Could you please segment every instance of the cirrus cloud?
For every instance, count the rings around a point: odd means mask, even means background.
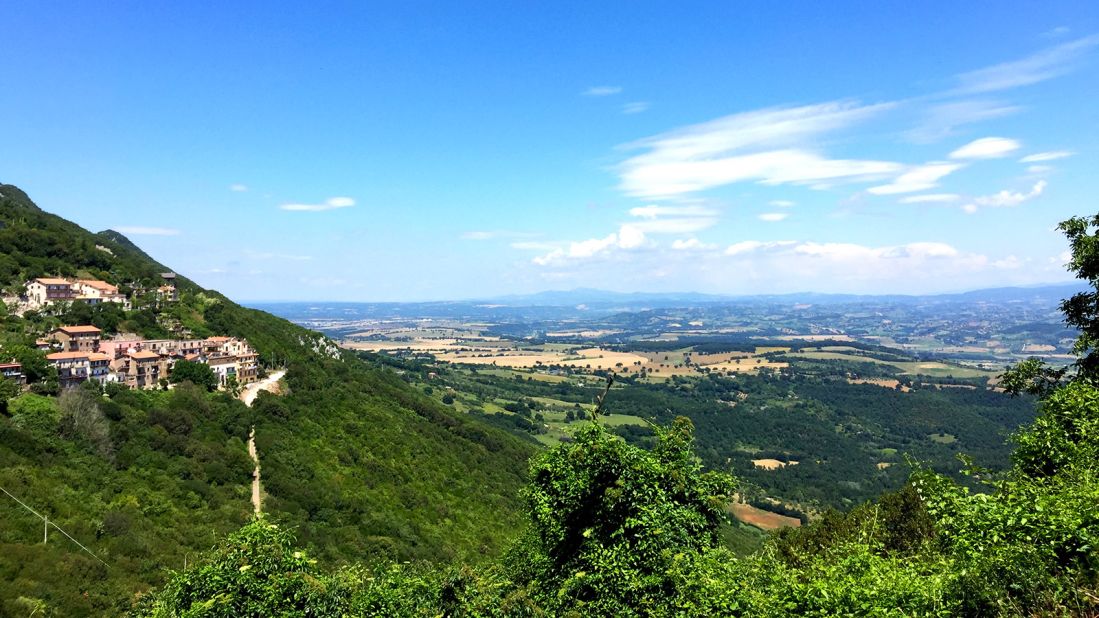
[[[988,137],[975,140],[951,152],[949,156],[953,159],[983,159],[1004,157],[1018,149],[1022,146],[1015,140],[999,137]]]
[[[1051,161],[1069,157],[1073,155],[1074,153],[1070,151],[1048,151],[1025,156],[1018,160],[1023,163],[1031,163]]]
[[[283,204],[278,207],[285,211],[310,212],[320,212],[352,207],[356,203],[354,199],[347,197],[334,197],[326,200],[325,202],[317,204],[293,203]]]
[[[847,181],[887,175],[902,170],[902,165],[888,161],[827,158],[807,145],[811,139],[865,120],[890,108],[893,104],[862,105],[848,101],[837,101],[823,104],[784,108],[773,108],[736,114],[662,134],[627,145],[622,149],[643,151],[618,165],[619,188],[628,195],[645,198],[664,199],[686,195],[737,182],[751,181],[774,185]]]

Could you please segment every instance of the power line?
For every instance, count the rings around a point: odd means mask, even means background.
[[[44,530],[48,532],[48,527],[51,526],[62,534],[88,554],[108,568],[111,567],[90,550],[53,522],[49,521],[47,517],[39,513],[24,503],[4,488],[0,486],[0,491],[17,502],[21,506],[44,521]],[[44,541],[45,543],[46,534],[44,534]]]

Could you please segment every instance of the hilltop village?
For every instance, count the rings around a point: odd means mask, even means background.
[[[254,382],[259,376],[258,354],[246,340],[223,336],[150,339],[131,333],[121,333],[108,337],[99,327],[89,324],[61,325],[40,335],[35,342],[35,347],[44,354],[49,366],[56,370],[58,384],[63,389],[90,380],[106,385],[112,383],[135,389],[167,388],[174,366],[181,361],[207,365],[216,377],[217,387],[231,389]],[[83,303],[94,306],[104,303],[117,303],[125,312],[132,308],[131,297],[120,292],[117,286],[101,280],[42,277],[27,282],[13,309],[18,314],[34,311],[49,311],[64,307],[69,303]],[[156,304],[162,306],[179,301],[175,273],[162,273],[163,284],[155,289]],[[0,362],[0,375],[22,386],[27,386],[27,379],[20,362]]]

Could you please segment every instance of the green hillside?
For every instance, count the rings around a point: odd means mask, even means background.
[[[455,415],[411,389],[392,372],[375,368],[341,351],[322,336],[265,313],[245,308],[180,276],[180,302],[159,306],[151,294],[137,294],[131,312],[112,304],[31,311],[20,317],[4,310],[0,324],[0,354],[22,361],[34,392],[11,399],[0,414],[0,485],[86,545],[107,567],[55,532],[42,546],[42,523],[5,495],[0,500],[0,615],[27,615],[38,601],[62,616],[121,614],[138,594],[164,582],[168,568],[177,569],[249,519],[251,467],[244,445],[253,424],[263,468],[267,518],[297,531],[299,539],[331,565],[374,555],[394,560],[475,561],[498,554],[520,527],[519,493],[533,448],[507,433]],[[36,337],[60,324],[94,323],[108,332],[133,332],[154,338],[187,332],[196,336],[228,335],[246,338],[257,350],[264,368],[287,367],[288,395],[263,395],[251,409],[225,394],[183,387],[167,392],[137,392],[109,388],[105,395],[82,388],[58,398],[56,379],[33,344]],[[10,296],[29,278],[49,275],[100,278],[129,291],[155,289],[166,270],[117,232],[94,234],[38,208],[16,187],[0,184],[0,287]]]

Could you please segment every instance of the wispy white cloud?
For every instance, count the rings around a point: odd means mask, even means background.
[[[175,236],[180,235],[181,231],[175,228],[136,226],[117,226],[112,229],[126,235],[141,235],[164,236]]]
[[[565,247],[556,248],[546,254],[533,258],[532,262],[537,265],[544,266],[554,265],[577,260],[582,260],[604,255],[616,249],[635,249],[642,246],[646,241],[644,232],[632,224],[625,224],[620,227],[618,232],[610,234],[604,237],[571,242]]]
[[[615,95],[621,93],[623,89],[618,86],[595,86],[589,88],[581,93],[584,96],[597,97],[601,97]]]
[[[628,211],[631,216],[647,219],[655,219],[659,217],[691,217],[695,216],[704,217],[712,217],[718,214],[716,210],[706,207],[694,205],[678,206],[648,205],[633,208]]]
[[[705,251],[715,249],[716,245],[708,243],[705,243],[696,238],[692,237],[687,239],[677,239],[672,242],[671,248],[676,251]]]
[[[972,202],[965,204],[962,208],[964,211],[971,214],[976,212],[979,207],[1014,207],[1024,202],[1040,196],[1043,192],[1048,183],[1043,179],[1034,184],[1030,191],[1025,193],[1003,190],[997,193],[985,196],[976,197]]]
[[[947,244],[938,242],[919,242],[896,246],[872,247],[849,243],[827,243],[805,242],[792,247],[795,253],[826,259],[845,261],[853,261],[867,259],[888,259],[907,258],[924,259],[931,258],[954,257],[959,253],[955,248]]]
[[[762,221],[769,222],[778,222],[783,220],[789,217],[789,213],[777,212],[772,213],[763,213],[758,215],[758,219]]]
[[[1004,157],[1022,147],[1019,142],[1008,138],[996,137],[987,137],[975,140],[951,152],[949,156],[953,159],[984,159]]]
[[[730,245],[725,249],[724,254],[728,256],[733,256],[760,252],[761,251],[773,251],[796,245],[797,241],[759,241],[749,240],[747,241],[741,241]]]
[[[233,184],[229,186],[229,190],[233,192],[245,192],[249,190],[247,186],[243,184]]]
[[[1074,153],[1070,151],[1050,151],[1046,152],[1036,153],[1022,157],[1019,161],[1022,163],[1033,163],[1051,161],[1066,158],[1072,156]]]
[[[355,200],[348,197],[333,197],[320,204],[289,203],[279,206],[280,209],[286,211],[311,212],[320,212],[351,207],[355,205]]]
[[[650,108],[650,104],[647,102],[632,102],[624,104],[622,110],[624,114],[635,114],[645,112]]]
[[[977,93],[998,91],[1030,85],[1063,75],[1073,70],[1081,58],[1099,44],[1099,36],[1093,35],[1042,50],[1019,60],[1003,63],[958,75],[956,93]]]
[[[972,99],[932,105],[923,110],[919,125],[904,134],[907,139],[916,143],[931,143],[954,135],[959,127],[1006,116],[1019,112],[1023,108],[990,100]]]
[[[768,203],[772,206],[783,208],[789,208],[795,206],[795,202],[788,200],[773,200]]]
[[[883,284],[895,283],[898,277],[910,283],[918,280],[934,281],[946,276],[955,278],[977,273],[1018,268],[1019,260],[1009,257],[999,260],[991,259],[985,255],[963,251],[947,243],[931,241],[879,246],[849,243],[810,241],[769,241],[745,240],[731,245],[723,252],[729,269],[734,269],[746,278],[767,281],[772,289],[790,288],[792,284],[801,288],[819,281],[829,281],[841,287],[881,292]]]
[[[1056,168],[1048,165],[1031,165],[1026,168],[1027,173],[1032,174],[1044,174],[1049,172]]]
[[[900,203],[908,204],[921,203],[947,203],[957,201],[962,198],[960,195],[951,193],[942,193],[938,194],[925,194],[905,197],[899,200]]]
[[[811,183],[880,177],[901,170],[900,164],[886,161],[830,159],[814,152],[808,144],[821,135],[859,122],[890,108],[893,104],[863,105],[845,101],[792,108],[775,108],[737,114],[659,135],[625,146],[625,150],[643,150],[619,165],[620,189],[632,196],[647,198],[671,198],[741,181],[758,181],[766,184]]]
[[[941,162],[933,162],[912,168],[899,176],[890,184],[872,187],[867,190],[870,194],[883,195],[909,193],[927,190],[937,187],[939,180],[949,174],[962,168],[965,164]]]
[[[629,224],[633,227],[646,233],[655,234],[682,234],[695,233],[713,227],[718,221],[718,217],[673,217],[644,220],[633,222]]]

